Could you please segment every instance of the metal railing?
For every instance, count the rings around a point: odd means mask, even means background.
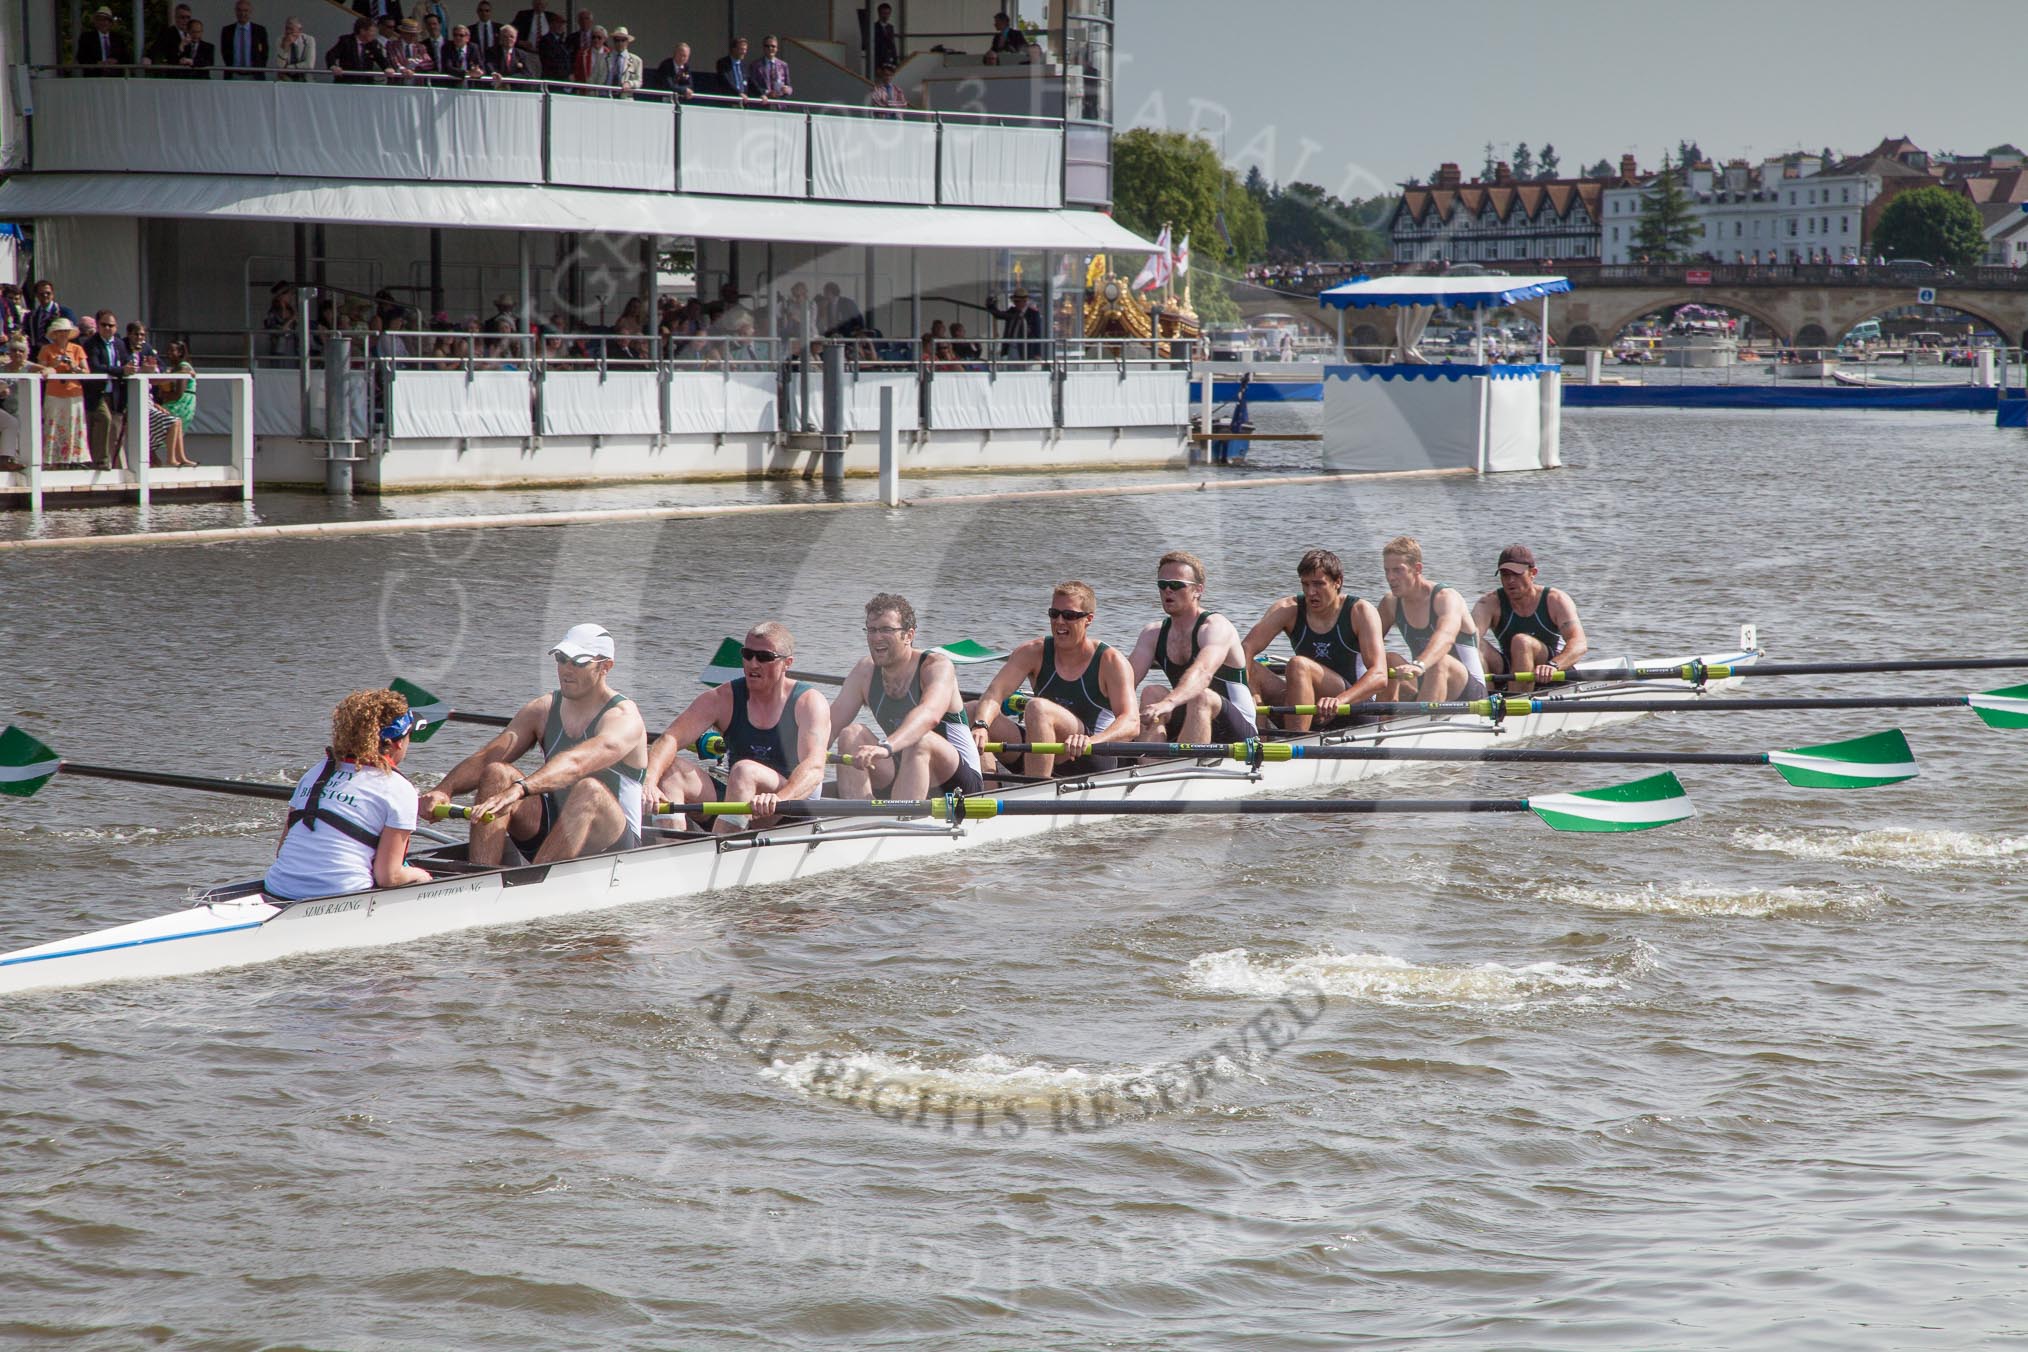
[[[1709,365],[1694,364],[1694,359],[1672,361],[1669,350],[1649,351],[1620,344],[1610,347],[1559,347],[1553,353],[1562,363],[1566,383],[1586,385],[1592,357],[1598,357],[1600,384],[1786,386],[1907,388],[1994,387],[2003,390],[2022,384],[2028,355],[2019,347],[1911,349],[1883,344],[1839,349],[1754,348],[1751,344],[1736,346],[1728,357],[1717,355],[1724,345],[1710,345]],[[1982,349],[1993,353],[1990,379],[1976,356]]]
[[[186,371],[139,372],[125,377],[107,373],[16,372],[0,371],[0,379],[13,387],[24,474],[27,479],[31,512],[41,512],[45,494],[71,486],[65,477],[52,486],[48,476],[117,474],[122,486],[135,489],[140,507],[150,506],[157,467],[151,465],[150,426],[154,416],[148,383],[171,380],[224,385],[234,403],[227,457],[241,500],[251,502],[255,437],[253,379],[245,373]],[[97,471],[93,466],[44,465],[42,451],[43,431],[41,383],[54,380],[81,383],[127,381],[127,410],[121,452],[127,464]]]
[[[1319,290],[1361,276],[1488,276],[1550,273],[1569,277],[1574,287],[1631,286],[1797,287],[1802,286],[1917,288],[1928,286],[1966,290],[2028,290],[2028,269],[1984,264],[1951,270],[1910,264],[1749,262],[1607,263],[1594,259],[1550,258],[1470,262],[1326,261],[1266,269],[1244,279],[1247,284],[1291,293]]]

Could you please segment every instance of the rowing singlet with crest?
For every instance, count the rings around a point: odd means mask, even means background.
[[[1296,654],[1318,662],[1336,673],[1349,683],[1355,682],[1363,676],[1366,668],[1353,630],[1351,616],[1359,598],[1346,595],[1336,621],[1329,630],[1320,633],[1310,628],[1306,607],[1299,602],[1293,627],[1287,631],[1292,650]]]
[[[642,787],[646,765],[632,766],[622,762],[587,776],[603,785],[614,795],[628,823],[629,840],[638,843],[641,837]],[[593,716],[579,735],[571,736],[565,731],[562,717],[563,695],[560,690],[553,692],[540,746],[546,761],[594,737],[604,715],[624,701],[626,697],[615,693]],[[549,822],[560,820],[571,785],[546,794]]]
[[[1405,602],[1396,597],[1396,627],[1407,648],[1406,656],[1411,660],[1417,660],[1425,649],[1436,626],[1435,609],[1437,594],[1447,590],[1454,592],[1463,600],[1463,594],[1447,584],[1434,584],[1430,595],[1428,624],[1416,627],[1407,619]],[[1470,677],[1483,682],[1484,672],[1478,646],[1474,636],[1466,634],[1462,626],[1450,653],[1461,662]]]
[[[876,666],[869,680],[868,708],[883,731],[891,735],[900,724],[923,700],[922,667],[930,653],[924,652],[919,654],[907,693],[903,696],[888,696],[881,673]],[[961,765],[970,766],[976,772],[980,767],[978,747],[961,712],[946,710],[938,720],[937,729],[958,753]]]
[[[1554,588],[1544,587],[1532,615],[1523,617],[1514,610],[1504,588],[1497,593],[1501,613],[1492,631],[1499,644],[1503,655],[1511,657],[1511,639],[1519,634],[1535,637],[1544,644],[1549,655],[1553,658],[1563,647],[1563,636],[1548,617],[1550,597],[1555,594]]]
[[[1076,716],[1089,734],[1098,734],[1113,722],[1115,715],[1100,690],[1099,671],[1103,655],[1108,651],[1108,644],[1098,643],[1089,663],[1076,682],[1064,678],[1057,672],[1053,636],[1044,637],[1040,666],[1032,683],[1035,696],[1053,701]]]
[[[787,776],[799,758],[796,750],[799,739],[799,727],[795,710],[799,698],[813,687],[802,681],[792,685],[781,715],[773,727],[766,729],[755,728],[749,717],[747,680],[742,676],[729,681],[733,699],[733,711],[723,735],[727,747],[725,763],[728,767],[742,760],[756,760]]]

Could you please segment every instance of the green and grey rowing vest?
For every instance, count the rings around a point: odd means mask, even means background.
[[[755,760],[785,776],[789,775],[798,760],[799,727],[795,710],[801,695],[814,687],[798,681],[792,685],[782,712],[774,727],[758,729],[749,718],[747,679],[742,676],[729,681],[733,700],[733,710],[723,735],[727,747],[725,763],[728,767],[742,760]]]
[[[1109,645],[1098,643],[1089,663],[1079,678],[1073,681],[1063,677],[1057,672],[1053,636],[1044,637],[1040,666],[1032,684],[1036,696],[1053,702],[1071,712],[1091,735],[1102,731],[1113,721],[1114,713],[1100,689],[1099,674],[1102,658]]]
[[[1359,598],[1345,596],[1335,623],[1322,633],[1310,629],[1306,606],[1299,601],[1295,623],[1287,632],[1293,654],[1313,660],[1335,672],[1350,684],[1361,678],[1366,670],[1350,618]]]
[[[1500,615],[1493,631],[1503,655],[1511,656],[1511,639],[1518,635],[1528,635],[1541,641],[1552,658],[1563,648],[1564,638],[1548,616],[1550,598],[1554,593],[1554,588],[1544,587],[1539,595],[1533,614],[1523,617],[1514,610],[1504,588],[1498,592]]]

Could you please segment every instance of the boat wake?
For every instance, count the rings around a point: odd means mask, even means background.
[[[901,1120],[915,1115],[939,1118],[953,1104],[962,1116],[972,1104],[1042,1113],[1059,1112],[1065,1105],[1105,1100],[1134,1101],[1151,1096],[1151,1086],[1175,1074],[1175,1066],[1146,1066],[1127,1069],[1088,1069],[1019,1062],[993,1052],[967,1057],[948,1066],[929,1065],[912,1057],[867,1052],[844,1055],[822,1051],[789,1060],[777,1060],[759,1073],[810,1098],[829,1098]],[[1211,1079],[1230,1080],[1247,1068],[1230,1056],[1204,1068]]]
[[[1881,903],[1884,894],[1872,888],[1799,887],[1737,888],[1693,884],[1651,885],[1626,891],[1565,884],[1550,888],[1542,895],[1552,903],[1609,912],[1697,917],[1771,918],[1787,916],[1840,915],[1864,912]]]
[[[1188,983],[1198,991],[1263,998],[1302,992],[1389,1004],[1433,1006],[1468,1005],[1515,1007],[1550,1001],[1584,1001],[1591,992],[1625,989],[1623,974],[1548,962],[1513,967],[1491,962],[1472,967],[1414,964],[1393,955],[1370,953],[1345,954],[1330,949],[1289,959],[1258,958],[1242,948],[1198,956],[1189,963]],[[1635,971],[1647,965],[1644,953],[1618,965]]]
[[[1959,831],[1889,829],[1861,832],[1833,831],[1790,831],[1741,829],[1733,833],[1733,843],[1743,848],[1817,862],[1876,864],[1914,871],[1936,870],[1964,864],[1980,864],[2005,868],[2028,862],[2028,836],[1995,836]]]
[[[179,826],[163,828],[126,824],[102,827],[79,826],[53,827],[0,828],[0,846],[11,845],[91,844],[142,845],[183,841],[271,836],[277,832],[280,817],[193,821]]]

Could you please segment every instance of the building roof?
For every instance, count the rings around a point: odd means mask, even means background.
[[[1459,210],[1475,218],[1491,208],[1499,220],[1508,221],[1517,211],[1528,218],[1539,214],[1545,202],[1559,215],[1568,214],[1574,203],[1583,207],[1592,220],[1598,219],[1601,192],[1616,180],[1586,179],[1555,179],[1498,184],[1475,181],[1452,188],[1412,187],[1403,190],[1395,211],[1420,224],[1450,221]]]

